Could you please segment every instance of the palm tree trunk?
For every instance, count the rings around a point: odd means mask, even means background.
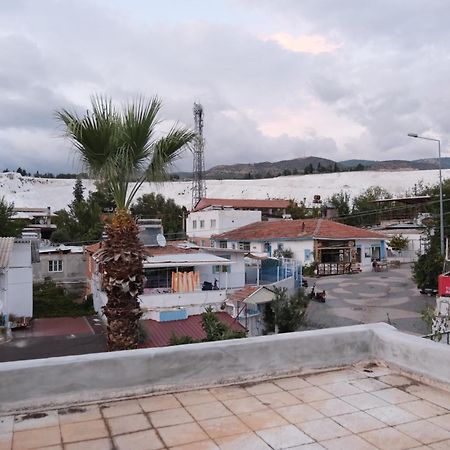
[[[102,264],[102,273],[103,287],[107,294],[108,301],[103,310],[108,321],[107,330],[108,351],[114,351],[138,348],[138,332],[139,320],[142,314],[139,303],[138,295],[142,293],[143,281],[143,247],[139,239],[139,230],[134,218],[124,209],[117,211],[107,229],[108,237],[103,248],[101,260]]]

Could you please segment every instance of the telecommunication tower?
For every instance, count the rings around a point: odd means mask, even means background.
[[[193,170],[192,193],[192,210],[202,198],[206,196],[206,185],[204,175],[205,170],[204,153],[204,148],[205,144],[203,136],[203,109],[202,105],[198,103],[194,103],[193,111],[194,115],[195,131],[197,136],[194,142],[193,151]]]

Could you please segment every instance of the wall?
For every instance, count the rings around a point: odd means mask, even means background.
[[[231,288],[242,288],[245,284],[245,268],[244,255],[241,253],[231,253],[226,256],[230,256],[230,260],[232,263],[228,268],[229,272],[213,272],[213,266],[199,266],[195,268],[200,272],[200,278],[201,282],[206,281],[210,282],[214,284],[214,280],[218,279],[218,286],[220,289]],[[216,255],[219,256],[224,257],[223,253]]]
[[[361,247],[361,269],[364,271],[368,271],[372,270],[372,246],[377,247],[384,247],[384,254],[386,258],[386,253],[384,240],[356,240],[355,243],[356,248]],[[369,255],[366,258],[366,254]]]
[[[0,411],[14,411],[26,407],[54,407],[62,404],[100,400],[161,391],[177,390],[273,377],[279,375],[306,373],[311,371],[343,367],[363,361],[380,361],[416,377],[424,377],[425,381],[440,382],[450,389],[450,352],[447,346],[400,332],[388,325],[382,323],[316,330],[235,340],[202,343],[163,348],[145,349],[1,363],[0,370]]]
[[[33,279],[36,281],[41,281],[48,277],[57,282],[66,283],[86,281],[87,263],[86,258],[88,257],[82,253],[59,253],[55,252],[53,253],[40,253],[40,262],[33,265]],[[49,272],[49,260],[63,260],[63,272]]]
[[[190,213],[187,219],[186,226],[186,232],[189,238],[208,238],[213,235],[230,231],[255,222],[261,221],[261,211],[247,211],[228,209],[221,210],[217,209],[208,209]],[[216,226],[211,228],[211,220],[216,220]],[[195,219],[197,223],[196,229],[193,228],[192,223]],[[204,220],[204,228],[200,228],[200,220]]]

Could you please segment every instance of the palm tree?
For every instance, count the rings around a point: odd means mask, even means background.
[[[156,138],[155,126],[159,123],[158,116],[161,106],[160,100],[156,97],[149,100],[141,99],[117,109],[108,98],[94,96],[91,100],[92,109],[81,117],[64,109],[56,112],[56,118],[64,124],[67,135],[73,144],[87,170],[96,178],[105,183],[114,198],[116,209],[111,222],[107,227],[107,238],[99,255],[103,286],[107,294],[108,300],[103,310],[108,322],[108,349],[111,351],[138,348],[138,323],[142,314],[139,303],[138,295],[142,293],[143,281],[143,248],[138,236],[139,230],[136,222],[129,212],[130,205],[144,181],[162,181],[167,173],[168,168],[184,147],[195,138],[195,133],[187,129],[175,126],[163,137]]]

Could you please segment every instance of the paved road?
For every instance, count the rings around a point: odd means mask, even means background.
[[[420,335],[427,334],[427,328],[421,317],[421,311],[428,305],[435,306],[435,298],[426,296],[420,294],[411,278],[411,270],[409,265],[404,265],[397,269],[391,269],[387,272],[369,272],[351,275],[334,276],[308,280],[310,288],[316,280],[316,289],[321,290],[325,289],[327,293],[327,300],[325,304],[310,302],[308,309],[308,326],[312,328],[323,328],[364,323],[385,322],[390,323],[401,331]]]

